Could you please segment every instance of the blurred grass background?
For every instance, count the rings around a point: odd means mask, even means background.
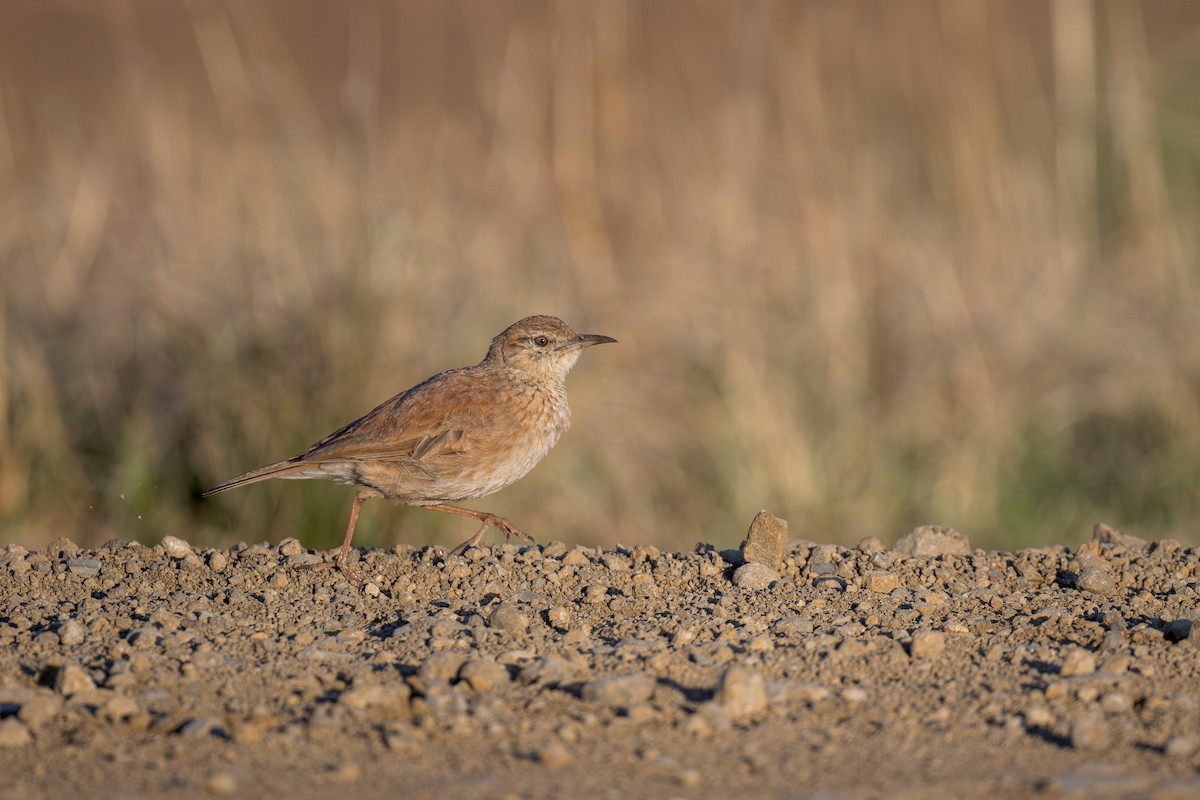
[[[570,379],[575,426],[540,467],[511,489],[469,505],[503,514],[542,540],[734,546],[760,507],[789,519],[793,536],[848,543],[870,534],[889,541],[918,523],[951,524],[980,545],[1010,547],[1085,539],[1096,519],[1143,536],[1198,541],[1200,510],[1200,7],[1191,2],[626,2],[39,2],[0,3],[0,540],[36,546],[62,535],[90,545],[115,536],[153,542],[168,533],[211,546],[296,536],[312,547],[340,541],[352,490],[318,482],[270,482],[201,502],[198,491],[236,473],[290,455],[431,373],[480,360],[492,335],[523,315],[547,312],[622,343],[587,352]],[[458,542],[473,530],[466,520],[376,501],[365,506],[358,544]]]

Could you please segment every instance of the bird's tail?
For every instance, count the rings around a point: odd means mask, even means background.
[[[200,496],[205,497],[230,489],[273,478],[301,477],[295,474],[312,468],[312,463],[299,462],[292,460],[286,460],[261,467],[247,472],[226,481],[203,492]]]

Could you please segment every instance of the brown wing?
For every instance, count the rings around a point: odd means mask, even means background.
[[[471,443],[465,432],[484,430],[490,427],[488,423],[494,412],[470,374],[472,367],[442,373],[385,402],[364,416],[327,437],[290,462],[315,463],[342,461],[420,461],[461,454],[469,449]]]

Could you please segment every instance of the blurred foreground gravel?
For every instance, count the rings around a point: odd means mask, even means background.
[[[365,585],[303,565],[323,560],[295,540],[202,551],[170,536],[153,548],[118,540],[88,552],[63,539],[32,553],[12,544],[0,553],[0,756],[5,764],[2,797],[326,796],[491,797],[728,797],[1198,797],[1200,791],[1200,587],[1196,551],[1172,541],[1147,543],[1099,524],[1085,545],[993,553],[974,550],[960,533],[936,526],[916,529],[890,549],[869,538],[853,549],[786,539],[786,523],[762,513],[739,551],[667,553],[643,545],[604,551],[558,545],[484,547],[456,557],[434,547],[355,552]]]

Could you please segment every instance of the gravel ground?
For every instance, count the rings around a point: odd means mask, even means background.
[[[1198,797],[1200,788],[1200,588],[1196,550],[1171,541],[1148,543],[1100,525],[1082,546],[985,553],[948,528],[917,528],[889,550],[871,538],[852,548],[788,540],[784,522],[764,513],[756,519],[741,550],[668,553],[643,545],[604,551],[561,545],[494,545],[454,556],[434,547],[355,551],[364,585],[304,565],[323,559],[294,540],[203,551],[171,536],[152,548],[116,540],[93,552],[62,539],[37,552],[10,545],[0,555],[0,752],[4,797],[328,796],[343,791],[366,796],[457,797],[888,797]]]

